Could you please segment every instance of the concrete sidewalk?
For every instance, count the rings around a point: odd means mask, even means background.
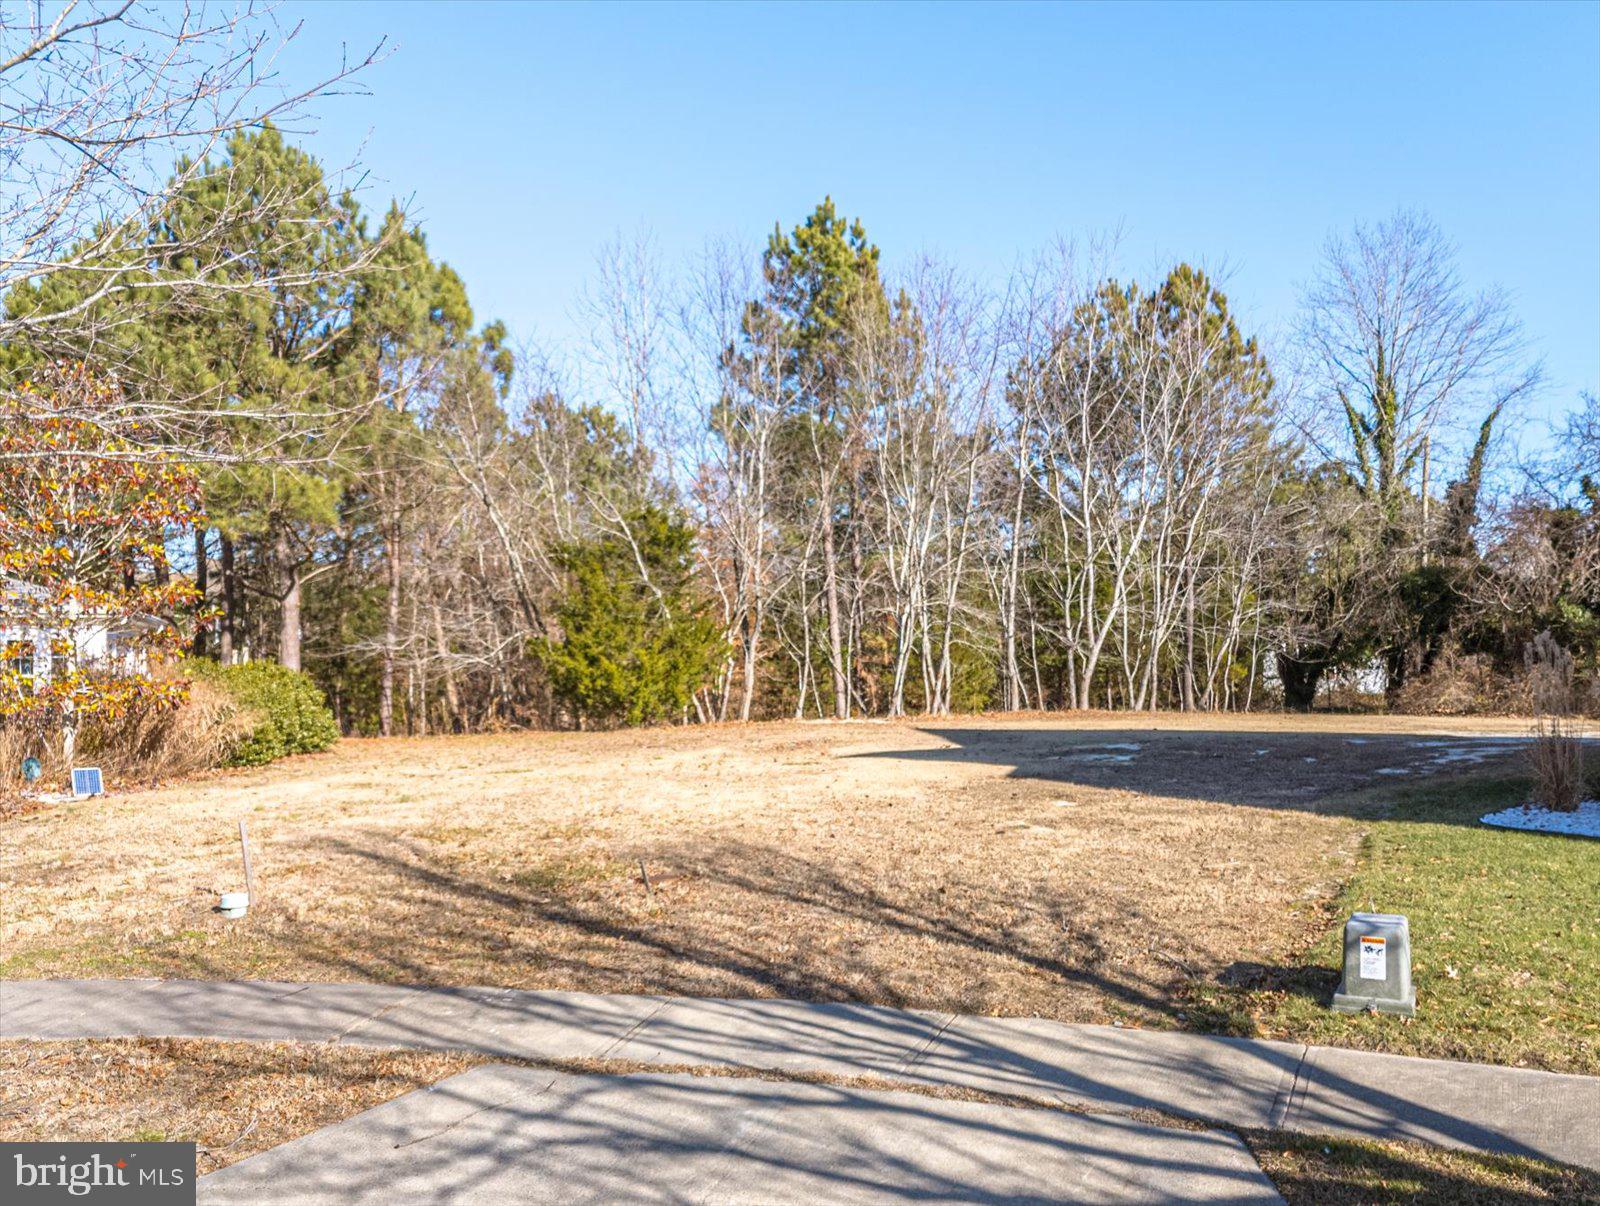
[[[230,1166],[199,1181],[199,1202],[220,1204],[447,1202],[673,1202],[854,1203],[896,1201],[1282,1203],[1243,1142],[1231,1133],[1155,1126],[1112,1115],[1085,1115],[938,1099],[919,1094],[738,1078],[654,1074],[572,1076],[524,1066],[485,1065]]]
[[[763,1000],[733,1001],[488,989],[439,989],[360,984],[125,980],[121,981],[0,981],[0,1038],[71,1038],[145,1036],[314,1041],[461,1051],[532,1060],[599,1058],[663,1067],[690,1065],[873,1076],[913,1086],[953,1086],[1120,1112],[1148,1110],[1224,1125],[1415,1140],[1469,1149],[1533,1155],[1600,1170],[1600,1078],[1374,1054],[1296,1044],[1017,1019],[994,1019],[863,1006]]]

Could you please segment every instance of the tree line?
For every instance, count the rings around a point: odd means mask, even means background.
[[[259,109],[174,167],[160,204],[118,224],[82,223],[5,289],[0,369],[16,424],[57,422],[70,403],[37,386],[61,365],[89,366],[116,400],[93,419],[118,428],[119,455],[183,462],[198,478],[205,516],[142,572],[185,575],[193,601],[164,616],[199,658],[278,661],[317,679],[346,731],[390,733],[1019,709],[1308,707],[1343,676],[1372,676],[1394,705],[1433,700],[1446,679],[1487,707],[1511,699],[1526,644],[1547,629],[1593,670],[1597,645],[1594,562],[1600,411],[1584,398],[1544,462],[1517,466],[1505,455],[1507,426],[1540,380],[1505,296],[1462,283],[1450,244],[1426,216],[1404,213],[1331,240],[1291,337],[1268,349],[1239,322],[1215,279],[1187,262],[1143,282],[1116,278],[1096,249],[1053,248],[991,288],[930,257],[890,272],[863,224],[825,200],[754,253],[719,244],[670,272],[645,238],[605,247],[580,307],[585,347],[521,346],[474,314],[466,288],[399,206],[369,214]]]

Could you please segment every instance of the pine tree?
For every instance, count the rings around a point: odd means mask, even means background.
[[[763,258],[764,296],[749,306],[743,324],[753,343],[770,342],[764,331],[772,323],[784,330],[783,343],[792,350],[784,370],[793,418],[785,439],[797,515],[814,516],[820,528],[827,649],[835,716],[848,718],[851,707],[851,653],[860,614],[844,596],[841,560],[848,555],[859,581],[862,552],[850,518],[860,504],[852,465],[855,406],[861,402],[854,347],[864,328],[889,321],[889,308],[879,273],[879,250],[869,241],[861,221],[841,218],[830,196],[788,235],[775,228]]]

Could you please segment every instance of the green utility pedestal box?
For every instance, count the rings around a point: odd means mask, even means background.
[[[1408,919],[1403,915],[1356,913],[1346,923],[1344,934],[1344,965],[1342,982],[1332,1001],[1333,1010],[1352,1013],[1370,1010],[1407,1016],[1415,1015],[1415,994],[1411,979],[1411,962]]]

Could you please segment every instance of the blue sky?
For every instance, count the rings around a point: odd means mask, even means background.
[[[502,317],[516,334],[558,343],[575,337],[572,304],[600,246],[616,233],[650,229],[667,259],[691,253],[713,234],[757,242],[778,222],[791,227],[826,193],[863,220],[889,263],[933,250],[990,279],[1054,238],[1120,234],[1120,271],[1148,278],[1181,257],[1222,272],[1237,311],[1268,338],[1284,329],[1329,232],[1409,206],[1428,210],[1460,248],[1465,280],[1508,288],[1550,379],[1534,413],[1560,413],[1584,389],[1600,391],[1600,3],[1431,5],[695,5],[331,4],[290,1],[279,19],[305,21],[285,71],[311,73],[388,35],[393,54],[365,77],[370,95],[325,100],[304,142],[333,164],[359,153],[372,206],[395,194],[409,200],[439,254],[465,276],[479,318]]]

